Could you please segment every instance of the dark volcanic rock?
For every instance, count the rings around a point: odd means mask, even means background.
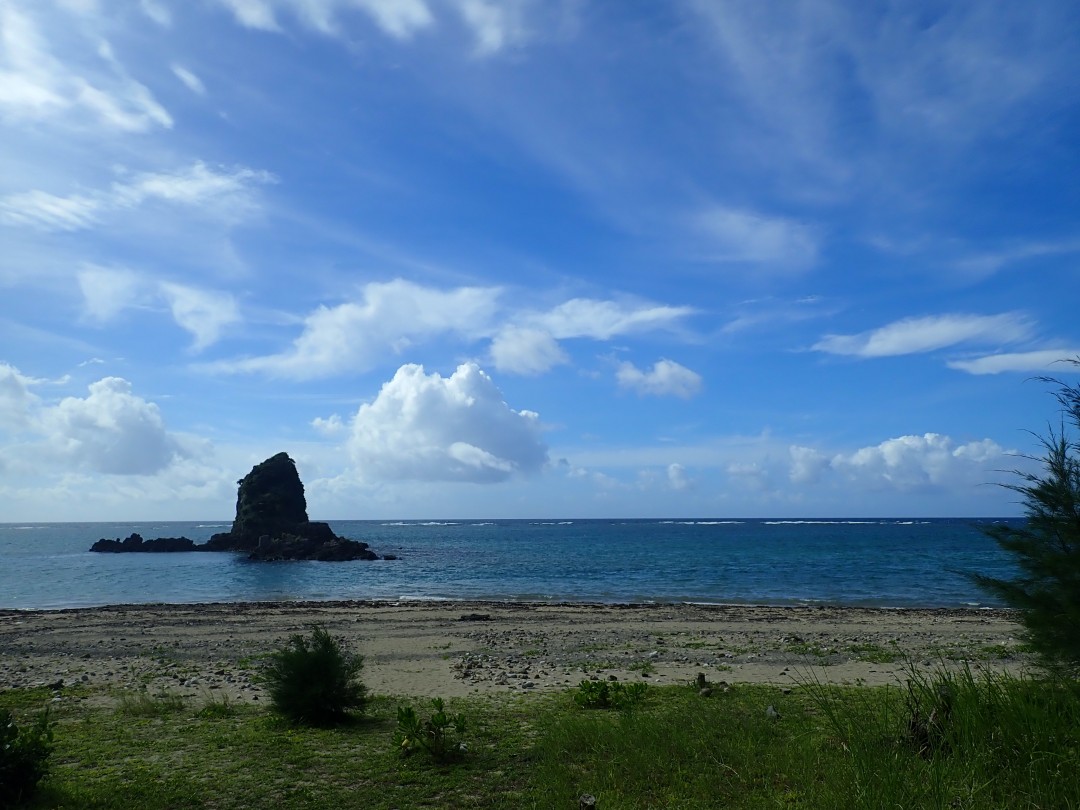
[[[118,539],[111,540],[103,538],[94,543],[90,550],[97,552],[117,553],[124,552],[184,552],[198,550],[202,548],[188,538],[184,537],[172,538],[157,538],[145,541],[138,533],[133,533],[122,541]]]
[[[162,538],[146,541],[135,533],[125,540],[99,540],[90,550],[101,552],[154,551],[245,551],[251,560],[314,560],[339,561],[380,559],[365,543],[338,537],[326,523],[309,521],[304,488],[292,459],[284,451],[257,465],[239,482],[236,515],[230,532],[214,534],[204,545],[197,545],[186,538]]]

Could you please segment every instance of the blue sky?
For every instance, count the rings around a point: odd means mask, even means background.
[[[313,516],[326,519],[587,516],[938,516],[1017,513],[1012,496],[992,483],[1038,448],[1030,434],[1059,419],[1040,373],[1077,379],[1061,358],[1080,356],[1080,96],[1080,9],[1072,2],[603,2],[582,0],[0,0],[0,521],[229,518],[237,480],[255,463],[283,449],[297,460]]]

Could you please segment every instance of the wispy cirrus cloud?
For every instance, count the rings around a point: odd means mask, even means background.
[[[283,20],[294,19],[307,28],[327,36],[341,36],[345,31],[348,18],[357,12],[366,17],[387,36],[400,41],[409,41],[421,33],[438,28],[443,23],[440,12],[448,8],[473,34],[478,55],[491,55],[526,37],[528,29],[525,19],[529,8],[537,4],[529,0],[447,0],[435,4],[427,0],[217,0],[218,4],[230,11],[238,23],[246,27],[271,32],[281,32],[285,26]]]
[[[43,33],[43,26],[57,23],[37,16],[41,7],[14,0],[6,0],[0,6],[0,117],[16,121],[32,121],[69,117],[79,124],[85,119],[107,129],[136,133],[173,126],[173,118],[157,100],[149,88],[129,75],[107,41],[89,37],[67,40],[65,47],[74,51],[60,58],[55,55],[53,45]]]
[[[795,219],[725,206],[714,206],[694,216],[694,225],[704,238],[701,259],[723,264],[752,265],[756,268],[774,272],[788,272],[806,270],[815,264],[818,257],[820,237],[815,229]]]
[[[1080,368],[1062,361],[1080,358],[1080,345],[1069,348],[1042,349],[1022,352],[1012,352],[986,355],[969,359],[947,361],[947,365],[951,368],[975,375],[984,375],[1013,372],[1076,373]]]
[[[997,315],[979,315],[960,313],[942,315],[906,318],[869,331],[848,335],[833,334],[825,336],[811,347],[817,352],[866,358],[895,356],[929,352],[962,344],[977,342],[999,345],[1024,340],[1032,335],[1034,326],[1030,318],[1022,313],[1005,313]]]
[[[31,228],[42,231],[75,231],[93,228],[109,215],[155,201],[192,208],[211,213],[216,218],[231,221],[243,216],[255,207],[255,190],[258,186],[273,182],[277,179],[268,172],[242,167],[211,167],[198,160],[190,166],[170,172],[144,172],[127,175],[104,190],[82,191],[63,197],[39,189],[0,196],[0,225]]]
[[[207,92],[204,84],[200,78],[190,70],[178,64],[172,64],[171,69],[175,76],[190,90],[194,93],[201,96],[205,96]]]

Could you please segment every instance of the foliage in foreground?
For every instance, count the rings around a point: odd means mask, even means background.
[[[465,754],[466,746],[459,738],[465,733],[466,721],[464,714],[451,715],[446,712],[444,700],[436,698],[431,701],[434,712],[426,719],[422,720],[415,710],[409,706],[399,706],[397,712],[397,732],[395,736],[395,745],[401,754],[407,755],[417,751],[426,751],[436,762],[445,762]]]
[[[366,688],[356,678],[363,665],[363,657],[345,652],[339,642],[323,628],[315,626],[308,639],[299,634],[292,636],[285,647],[271,653],[263,673],[274,710],[294,723],[318,726],[328,726],[342,722],[351,710],[362,710],[366,702]]]
[[[706,698],[685,687],[649,687],[649,699],[630,712],[582,711],[570,693],[455,700],[453,712],[469,715],[469,756],[433,765],[427,757],[401,757],[395,749],[399,700],[372,697],[364,721],[327,729],[288,725],[254,705],[238,705],[229,716],[209,716],[194,705],[161,715],[138,715],[75,701],[59,703],[52,767],[31,807],[127,808],[214,808],[229,810],[258,806],[285,808],[362,807],[373,810],[407,807],[458,808],[574,808],[583,794],[595,795],[598,808],[865,808],[896,807],[988,809],[1080,807],[1080,684],[1065,679],[1036,681],[961,672],[913,671],[911,687],[836,687],[808,681],[785,691],[773,686],[737,685]],[[13,693],[0,693],[0,702],[30,716],[31,704]]]
[[[52,731],[47,710],[43,710],[31,726],[20,728],[8,709],[0,709],[0,807],[14,806],[32,794],[40,781],[48,771],[48,760],[52,751]]]
[[[1045,452],[1040,473],[1015,471],[1020,483],[1005,486],[1021,495],[1027,520],[1025,526],[1018,528],[1000,525],[986,529],[986,533],[1011,554],[1021,571],[1015,579],[1005,580],[977,574],[970,576],[978,585],[1020,611],[1030,645],[1049,667],[1077,673],[1080,669],[1080,444],[1068,431],[1063,421],[1061,429],[1040,438]],[[1080,431],[1080,386],[1069,386],[1057,380],[1041,378],[1058,386],[1056,397],[1073,428]],[[1080,359],[1067,361],[1080,367]]]
[[[638,682],[627,684],[616,681],[602,681],[582,680],[573,696],[575,703],[582,708],[595,709],[608,709],[629,710],[644,699],[648,688],[646,684]]]

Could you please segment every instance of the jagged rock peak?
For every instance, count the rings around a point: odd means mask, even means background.
[[[241,546],[257,545],[259,537],[266,535],[273,536],[288,532],[309,522],[303,485],[298,474],[294,460],[285,452],[281,452],[254,466],[239,483],[235,518],[230,532]]]

